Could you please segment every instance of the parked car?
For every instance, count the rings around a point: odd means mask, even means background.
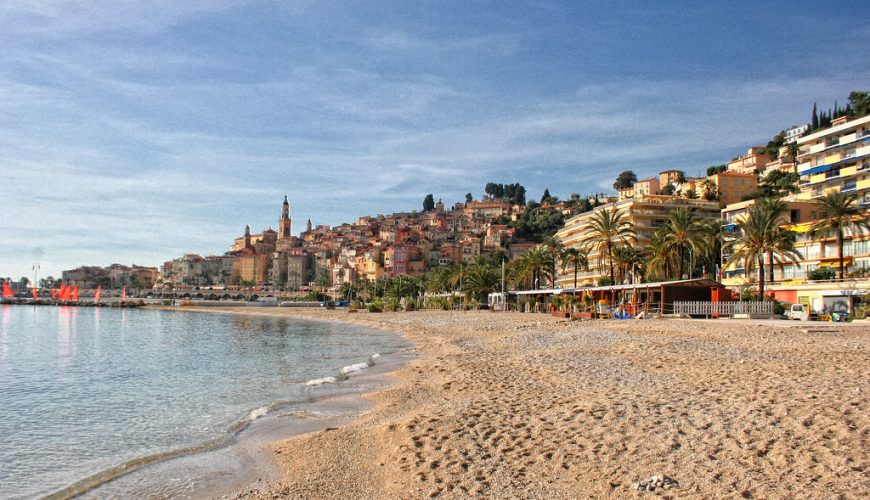
[[[787,308],[785,314],[786,319],[806,321],[813,320],[818,320],[818,313],[812,312],[806,304],[793,304]]]

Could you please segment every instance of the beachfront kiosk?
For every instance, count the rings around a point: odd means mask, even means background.
[[[552,289],[517,291],[512,291],[505,294],[490,294],[490,305],[496,310],[516,310],[524,312],[552,312],[563,311],[568,315],[576,313],[598,318],[609,317],[643,317],[652,314],[672,314],[681,312],[675,308],[675,303],[711,304],[718,302],[729,302],[734,300],[733,294],[717,281],[706,278],[693,279],[566,289]]]

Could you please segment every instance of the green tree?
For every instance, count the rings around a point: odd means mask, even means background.
[[[696,218],[694,211],[681,207],[671,211],[665,226],[660,229],[663,233],[662,251],[676,258],[677,279],[682,279],[687,264],[693,267],[694,261],[702,253],[705,244],[699,218]]]
[[[849,116],[858,117],[862,117],[870,114],[870,94],[866,91],[852,91],[849,95],[849,103],[847,107]]]
[[[617,283],[624,283],[626,277],[631,277],[630,283],[634,283],[635,278],[642,268],[644,263],[644,255],[633,246],[629,245],[622,245],[613,249],[613,258],[617,273]]]
[[[711,166],[706,169],[706,175],[709,176],[715,175],[719,173],[721,173],[727,170],[727,166],[725,165],[714,165],[716,166]]]
[[[566,268],[570,266],[573,270],[573,288],[577,288],[577,282],[578,272],[581,268],[585,270],[589,270],[588,250],[575,247],[565,249],[561,257],[561,265]]]
[[[701,182],[701,186],[704,199],[708,201],[717,201],[720,196],[717,183],[708,177]]]
[[[423,212],[427,212],[432,210],[435,208],[435,204],[434,197],[432,194],[427,194],[424,199],[423,202]]]
[[[631,170],[627,170],[620,173],[617,177],[613,185],[613,189],[618,191],[631,188],[637,181],[637,177],[635,173]]]
[[[537,289],[547,277],[547,272],[550,267],[549,262],[549,255],[542,246],[537,246],[530,249],[521,256],[518,260],[519,267],[518,274],[518,281],[525,283],[531,288]]]
[[[827,237],[833,235],[837,238],[839,278],[844,280],[844,262],[843,249],[845,232],[850,231],[854,234],[864,231],[870,231],[870,225],[867,214],[857,203],[857,194],[853,193],[831,192],[820,200],[821,207],[824,214],[822,218],[814,223],[811,230],[813,235],[817,237]]]
[[[501,285],[501,275],[500,270],[492,266],[480,265],[469,266],[463,282],[463,292],[468,297],[473,298],[479,302],[486,302],[488,294],[499,290]]]
[[[473,202],[473,195],[470,193],[466,193],[465,197],[465,201],[466,203],[470,203]]]
[[[554,236],[548,236],[543,239],[542,245],[545,251],[548,255],[548,265],[550,266],[548,270],[551,280],[551,288],[555,288],[556,272],[556,267],[564,250],[564,245]]]
[[[673,183],[669,183],[662,188],[661,189],[661,194],[670,196],[672,195],[676,192],[676,188]]]
[[[592,214],[587,224],[586,233],[590,245],[597,249],[598,257],[598,266],[600,271],[609,266],[609,276],[611,280],[615,280],[615,272],[612,252],[614,247],[632,243],[636,243],[636,234],[630,222],[625,218],[625,214],[615,209],[609,210],[605,208]]]
[[[769,251],[773,253],[774,260],[781,264],[787,261],[795,262],[800,259],[800,254],[780,241],[779,228],[781,219],[776,215],[776,211],[761,203],[756,203],[748,208],[746,216],[737,222],[738,237],[729,243],[732,253],[727,265],[731,265],[743,260],[745,274],[753,273],[758,267],[759,296],[763,300],[765,296],[765,283],[767,276],[765,272],[765,257]]]

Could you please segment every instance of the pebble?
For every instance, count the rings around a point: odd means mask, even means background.
[[[675,480],[665,475],[655,475],[648,479],[648,480],[636,483],[636,489],[639,491],[654,492],[660,489],[665,490],[678,487],[679,483]]]

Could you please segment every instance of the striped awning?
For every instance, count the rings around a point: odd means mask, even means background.
[[[830,165],[823,165],[811,168],[807,170],[799,173],[801,175],[812,175],[825,172],[831,170],[834,166],[829,164]]]

